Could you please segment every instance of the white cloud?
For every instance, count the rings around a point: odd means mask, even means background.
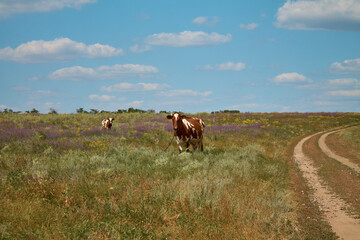
[[[331,65],[330,70],[331,71],[337,73],[344,74],[351,73],[360,74],[360,58],[358,59],[345,60],[343,63],[336,62]]]
[[[199,25],[203,25],[212,26],[219,22],[219,18],[215,16],[214,17],[200,16],[192,20],[192,23]]]
[[[152,48],[148,45],[143,46],[139,46],[138,44],[135,45],[130,47],[130,50],[131,52],[140,53],[152,50]]]
[[[151,83],[138,83],[138,85],[142,86],[143,89],[147,91],[151,91],[163,89],[164,88],[168,86],[164,84],[162,85],[163,84]]]
[[[192,22],[199,25],[204,24],[208,21],[208,17],[202,16],[200,16],[194,19],[193,20]]]
[[[199,69],[210,70],[227,71],[240,71],[245,69],[246,67],[246,65],[244,63],[240,62],[235,63],[233,62],[225,62],[227,63],[223,63],[212,66],[210,65],[206,65]]]
[[[86,68],[79,66],[73,66],[75,67],[64,68],[57,70],[49,75],[49,78],[54,79],[66,79],[75,80],[91,78],[95,78],[96,76],[97,75],[95,70],[91,68]]]
[[[360,5],[358,0],[317,0],[311,1],[299,0],[297,1],[287,1],[282,7],[278,9],[276,26],[280,28],[284,28],[292,30],[331,30],[360,31]]]
[[[68,38],[60,38],[52,41],[48,41],[40,40],[28,42],[20,45],[17,48],[13,49],[11,47],[7,47],[0,50],[0,60],[14,61],[24,63],[44,62],[53,61],[64,61],[76,58],[84,57],[85,58],[102,58],[111,57],[123,54],[123,50],[112,47],[107,45],[103,45],[98,43],[91,45],[87,45],[83,43],[74,41]]]
[[[97,80],[110,79],[139,78],[144,78],[152,76],[154,74],[158,73],[158,69],[150,65],[127,64],[121,65],[117,64],[110,66],[101,66],[97,68],[87,68],[79,66],[70,67],[68,68],[64,68],[57,70],[49,75],[49,79],[59,79],[78,80],[93,79]]]
[[[280,84],[283,83],[287,83],[304,82],[311,82],[311,79],[308,78],[303,75],[302,75],[298,73],[294,72],[292,73],[284,73],[279,75],[272,79],[272,82]]]
[[[33,76],[35,77],[31,77],[27,80],[32,81],[38,81],[40,78],[37,76]]]
[[[148,36],[145,40],[146,43],[152,45],[157,45],[177,47],[198,46],[211,45],[215,45],[221,43],[225,43],[231,41],[231,34],[224,35],[214,32],[209,34],[201,31],[194,32],[192,31],[186,31],[178,33],[163,33],[155,34]]]
[[[337,90],[339,91],[334,91],[328,92],[329,95],[333,96],[337,96],[354,97],[360,97],[360,90]]]
[[[137,100],[126,104],[127,107],[138,107],[140,106],[145,102],[141,100]]]
[[[89,95],[89,99],[93,100],[104,101],[108,101],[115,100],[116,98],[115,96],[103,95],[99,96],[101,95],[91,94],[93,95]]]
[[[80,9],[83,5],[96,2],[96,0],[30,0],[9,0],[5,1],[0,1],[0,17],[4,18],[14,14],[30,12],[47,12],[64,9],[65,8],[73,8]]]
[[[128,90],[132,88],[133,88],[134,85],[133,84],[124,82],[124,83],[115,84],[115,85],[107,87],[103,86],[100,90],[102,91],[111,92],[119,92]]]
[[[354,78],[346,78],[342,79],[337,79],[329,80],[329,84],[331,85],[340,86],[338,85],[347,86],[358,86],[360,85],[360,81]]]
[[[241,24],[238,26],[242,29],[249,30],[255,30],[253,29],[257,28],[258,24],[256,23],[251,23],[247,25]]]
[[[161,92],[157,95],[159,96],[166,97],[187,97],[185,96],[192,97],[206,97],[212,94],[212,91],[200,92],[186,89],[184,90],[170,90],[165,92]]]
[[[135,84],[129,83],[123,82],[125,83],[121,83],[106,87],[105,86],[101,87],[100,91],[111,92],[116,92],[135,91],[155,91],[162,90],[168,87],[169,86],[165,84],[151,83],[139,83]]]

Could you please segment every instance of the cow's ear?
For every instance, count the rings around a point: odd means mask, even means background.
[[[116,118],[112,118],[112,121],[116,120],[114,119]]]
[[[186,118],[186,115],[183,115],[180,117],[185,118]]]
[[[167,119],[172,119],[172,115],[167,115]]]

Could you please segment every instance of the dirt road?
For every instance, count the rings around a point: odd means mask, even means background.
[[[331,190],[327,183],[318,175],[318,169],[314,164],[314,158],[318,156],[305,155],[304,150],[304,143],[313,138],[317,138],[320,134],[321,136],[318,141],[319,146],[322,152],[330,158],[340,162],[348,167],[358,174],[360,173],[360,166],[356,164],[349,159],[340,156],[334,153],[326,144],[326,139],[329,134],[332,134],[340,130],[328,132],[320,132],[304,138],[295,146],[293,157],[302,173],[304,178],[309,186],[313,191],[313,201],[315,201],[324,214],[324,218],[328,221],[334,232],[342,239],[355,239],[360,240],[360,219],[357,219],[349,214],[345,210],[350,208],[346,202]]]

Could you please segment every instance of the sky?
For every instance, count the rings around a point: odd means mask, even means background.
[[[360,112],[360,0],[314,0],[310,1],[262,0],[249,1],[241,0],[210,1],[200,0],[46,0],[0,0],[0,110],[8,109],[25,112],[34,108],[45,114],[53,109],[60,113],[74,113],[78,108],[115,111],[132,107],[145,110],[166,111],[179,111],[191,113],[225,110],[239,110],[243,112]]]

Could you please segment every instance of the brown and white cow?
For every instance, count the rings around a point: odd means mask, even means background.
[[[113,118],[108,118],[103,120],[102,121],[102,129],[106,129],[110,130],[111,129],[113,120],[116,120]]]
[[[185,142],[186,144],[186,151],[190,151],[189,150],[190,143],[195,151],[199,146],[201,151],[203,151],[203,143],[202,143],[205,124],[202,119],[198,118],[187,117],[176,112],[171,115],[166,116],[168,119],[172,119],[174,133],[178,146],[180,152],[181,154],[182,150],[181,144]]]

